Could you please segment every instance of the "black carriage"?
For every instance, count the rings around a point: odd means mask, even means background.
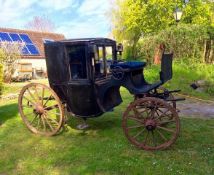
[[[55,42],[45,44],[45,49],[48,78],[50,87],[37,83],[32,83],[23,87],[19,96],[19,111],[24,122],[31,131],[38,134],[49,136],[57,134],[61,129],[65,122],[65,110],[78,117],[85,119],[100,116],[104,113],[112,110],[122,102],[120,91],[121,86],[125,87],[130,93],[134,95],[134,101],[130,103],[123,115],[122,124],[123,129],[126,136],[130,142],[140,148],[148,150],[154,150],[167,148],[175,141],[178,136],[180,126],[179,119],[176,109],[176,102],[178,99],[173,98],[172,92],[160,87],[164,83],[172,78],[172,60],[173,54],[163,54],[161,66],[160,79],[158,82],[151,84],[146,81],[143,72],[146,62],[128,61],[123,61],[117,58],[118,54],[122,52],[122,44],[116,45],[116,41],[105,38],[87,38],[85,39],[74,39]]]

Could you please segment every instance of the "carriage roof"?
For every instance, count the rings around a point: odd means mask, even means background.
[[[77,44],[80,43],[93,43],[97,44],[95,43],[104,44],[109,44],[107,43],[112,44],[116,44],[116,41],[115,41],[111,39],[101,37],[99,38],[82,38],[68,39],[62,40],[55,42],[47,43],[47,45],[54,43],[66,43],[64,44],[69,43]]]

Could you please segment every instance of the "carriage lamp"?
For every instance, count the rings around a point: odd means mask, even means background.
[[[179,22],[181,20],[182,12],[177,6],[173,14],[176,21],[177,22]]]
[[[118,44],[116,50],[117,48],[117,53],[118,51],[121,56],[123,51],[123,47],[122,43],[120,43]]]

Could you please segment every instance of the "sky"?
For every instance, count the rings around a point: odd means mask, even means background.
[[[110,34],[110,12],[111,6],[113,2],[112,0],[0,0],[0,27],[8,28],[23,29],[25,28],[27,22],[31,21],[34,16],[47,16],[55,25],[55,32],[64,34],[66,38],[72,38],[95,37],[108,37]]]

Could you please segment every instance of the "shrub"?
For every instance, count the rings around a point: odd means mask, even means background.
[[[4,82],[11,82],[13,73],[14,73],[17,65],[17,63],[20,58],[22,49],[24,45],[23,43],[15,42],[7,42],[5,41],[0,43],[1,51],[1,56],[0,63],[3,64],[4,68],[4,71],[3,76]]]
[[[157,48],[160,44],[165,44],[167,52],[168,51],[173,51],[175,59],[179,59],[186,58],[191,59],[191,61],[198,62],[202,62],[206,61],[205,57],[206,47],[205,42],[211,38],[210,29],[210,28],[204,26],[196,25],[177,25],[179,26],[174,26],[166,29],[160,32],[156,35],[152,35],[144,37],[144,38],[139,41],[141,48],[140,52],[142,58],[147,59],[147,61],[152,62],[153,62],[154,55]]]

